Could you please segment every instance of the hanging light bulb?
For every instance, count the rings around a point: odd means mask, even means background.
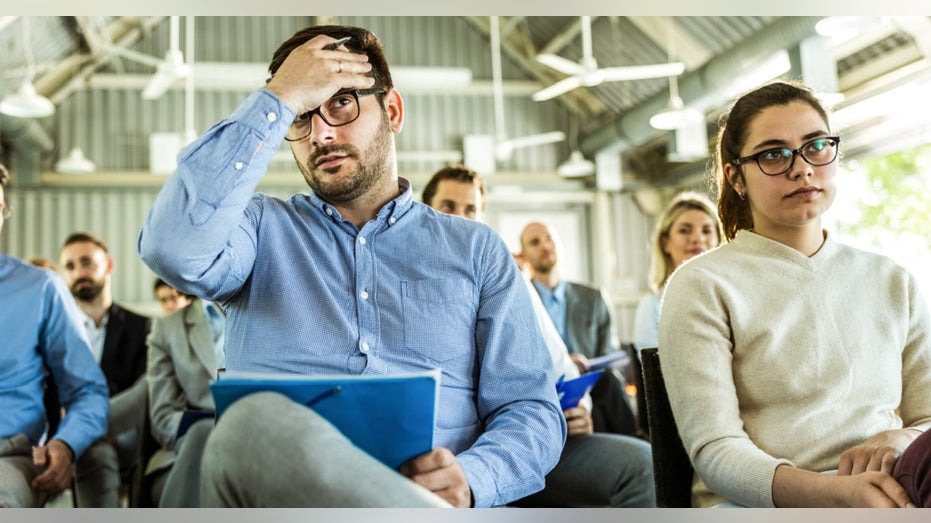
[[[704,116],[696,109],[686,107],[678,92],[677,76],[669,76],[669,82],[670,100],[664,109],[650,118],[649,123],[653,128],[664,130],[674,130],[692,125],[703,120]],[[673,23],[671,17],[667,21],[667,36],[668,40],[667,55],[669,61],[674,61],[676,56],[674,43],[675,39],[673,32]]]
[[[575,149],[570,154],[566,161],[565,161],[557,167],[558,174],[564,177],[578,177],[592,175],[595,171],[595,163],[585,158],[581,150]]]
[[[682,99],[677,95],[671,95],[669,102],[665,108],[661,111],[652,116],[649,120],[650,125],[654,128],[662,130],[674,130],[688,126],[702,121],[704,117],[700,112],[693,108],[686,107]]]
[[[21,86],[18,91],[5,97],[0,102],[0,112],[7,115],[23,118],[37,118],[50,116],[55,112],[54,104],[47,98],[38,94],[37,93],[31,81],[27,79]]]
[[[35,63],[30,40],[30,17],[23,17],[23,29],[24,49],[27,60],[28,72],[27,77],[17,92],[5,96],[0,103],[0,113],[21,118],[38,118],[52,115],[55,109],[54,104],[47,98],[38,94],[32,82],[35,74]]]
[[[557,167],[557,173],[564,177],[579,177],[591,175],[595,172],[595,163],[585,158],[583,154],[578,147],[578,124],[577,117],[573,117],[570,122],[570,138],[573,149],[567,159]]]
[[[87,174],[95,172],[95,164],[84,156],[83,152],[79,147],[75,147],[70,150],[68,155],[56,163],[55,170],[60,173],[67,174]]]

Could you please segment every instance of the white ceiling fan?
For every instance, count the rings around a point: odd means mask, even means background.
[[[592,51],[591,16],[581,16],[582,50],[583,54],[580,62],[574,62],[554,54],[544,53],[536,56],[538,62],[570,76],[532,94],[532,100],[541,101],[550,99],[582,86],[591,87],[605,82],[622,81],[678,76],[684,72],[686,66],[681,62],[599,68]]]
[[[155,100],[160,98],[176,81],[188,78],[191,74],[192,68],[184,59],[180,46],[180,16],[170,16],[170,47],[166,52],[164,59],[160,60],[152,56],[129,49],[112,45],[107,37],[105,48],[112,53],[137,62],[157,68],[156,72],[149,81],[142,93],[142,98],[148,100]]]
[[[555,131],[513,138],[508,138],[505,129],[505,122],[503,102],[503,82],[501,70],[501,49],[499,20],[497,16],[490,16],[490,36],[492,51],[493,85],[494,96],[495,124],[494,156],[496,160],[501,162],[509,160],[514,150],[520,148],[556,143],[565,139],[565,134],[561,131]]]

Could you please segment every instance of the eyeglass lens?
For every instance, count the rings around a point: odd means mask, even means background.
[[[821,166],[833,162],[836,157],[838,149],[835,140],[828,138],[820,138],[805,143],[798,151],[787,148],[778,148],[760,153],[756,159],[760,168],[765,174],[772,175],[782,174],[790,170],[794,162],[796,153],[800,154],[805,161],[813,166]]]
[[[305,138],[312,132],[312,118],[315,113],[320,115],[324,122],[331,126],[339,126],[348,124],[358,118],[360,111],[357,95],[353,91],[336,95],[328,100],[318,108],[298,116],[290,126],[287,138],[292,141],[297,141]]]

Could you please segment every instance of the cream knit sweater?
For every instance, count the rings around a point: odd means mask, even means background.
[[[775,469],[781,462],[818,473],[836,469],[841,452],[886,429],[931,426],[931,317],[912,276],[888,258],[834,242],[828,236],[819,252],[809,258],[789,247],[748,231],[740,231],[733,242],[688,261],[671,277],[664,295],[660,322],[659,349],[667,390],[682,438],[696,471],[692,505],[710,506],[726,500],[753,507],[773,507],[772,482]]]

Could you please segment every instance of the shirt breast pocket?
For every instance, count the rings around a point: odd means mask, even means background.
[[[467,281],[451,279],[425,279],[401,282],[402,290],[404,341],[406,348],[437,364],[442,364],[473,354],[476,308],[472,287]]]

